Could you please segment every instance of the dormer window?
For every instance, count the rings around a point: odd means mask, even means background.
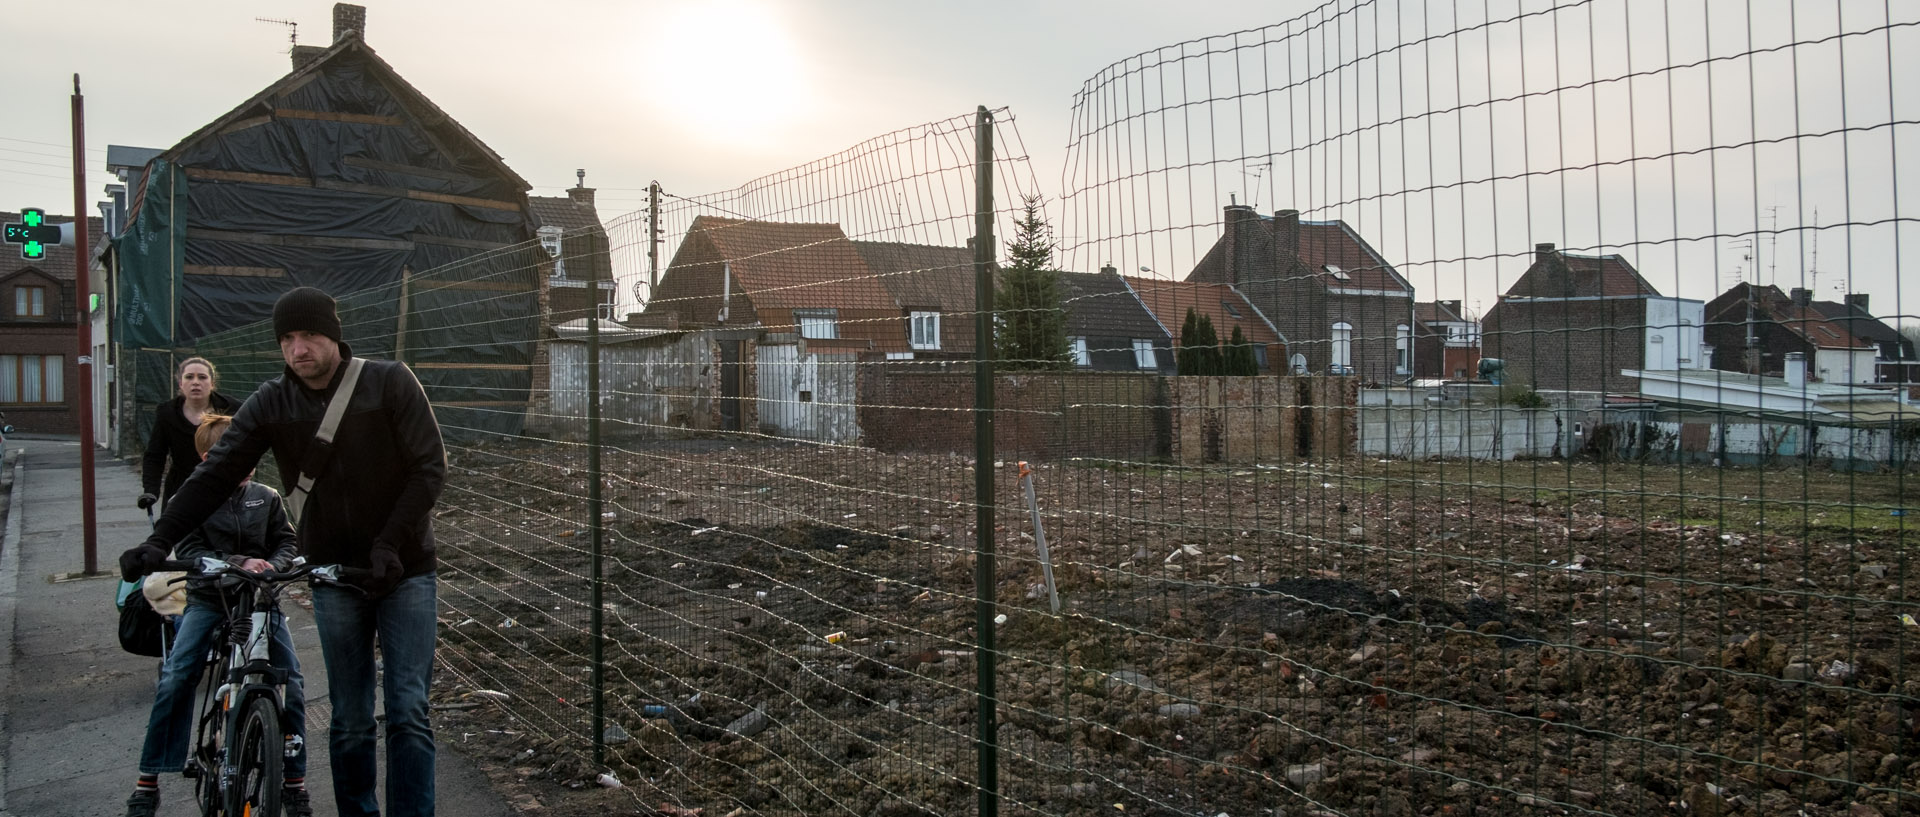
[[[1324,266],[1325,271],[1335,279],[1342,281],[1351,281],[1350,275],[1341,268],[1335,265],[1329,264]]]
[[[1237,319],[1244,317],[1231,302],[1222,300],[1221,305],[1228,315]]]

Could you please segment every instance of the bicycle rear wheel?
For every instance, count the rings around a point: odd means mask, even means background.
[[[235,775],[228,793],[227,817],[280,817],[284,767],[284,737],[281,726],[280,708],[273,695],[258,695],[248,698],[234,745],[230,749],[234,754]]]

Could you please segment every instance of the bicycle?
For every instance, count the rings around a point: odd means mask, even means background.
[[[200,688],[195,741],[183,775],[194,781],[195,796],[204,817],[277,817],[281,814],[285,742],[282,719],[287,671],[273,667],[268,654],[278,626],[283,626],[278,597],[285,585],[302,578],[354,588],[342,578],[350,570],[337,565],[315,566],[298,559],[290,570],[251,573],[218,558],[206,557],[192,560],[166,560],[159,569],[186,572],[185,578],[235,580],[243,587],[237,598],[227,598],[225,636],[211,647]]]

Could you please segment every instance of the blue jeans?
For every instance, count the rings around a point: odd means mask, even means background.
[[[142,774],[178,773],[184,769],[192,738],[195,692],[210,649],[224,638],[225,612],[214,605],[191,600],[177,621],[173,645],[162,669],[143,746],[139,769]],[[275,635],[270,643],[269,656],[272,665],[290,670],[285,692],[282,726],[289,737],[300,736],[293,753],[285,757],[284,770],[287,777],[304,777],[307,757],[304,747],[305,716],[303,678],[283,616],[278,616],[274,625]]]
[[[390,595],[371,600],[350,589],[316,584],[313,591],[314,611],[330,685],[334,716],[328,745],[339,817],[378,817],[380,810],[375,795],[376,772],[375,673],[374,639],[377,633],[383,667],[388,760],[386,801],[391,817],[432,817],[435,808],[434,777],[435,746],[429,718],[428,694],[437,638],[436,575],[431,573],[402,580]]]

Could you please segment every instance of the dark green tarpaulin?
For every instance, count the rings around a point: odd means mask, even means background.
[[[144,179],[145,193],[133,223],[113,243],[119,262],[119,313],[117,329],[122,345],[137,348],[169,348],[174,344],[175,304],[182,287],[181,275],[184,265],[186,219],[179,216],[187,199],[186,178],[178,166],[164,159],[153,160]]]

